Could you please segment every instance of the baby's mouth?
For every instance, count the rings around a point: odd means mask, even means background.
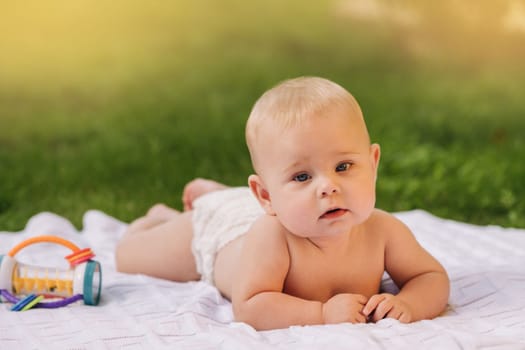
[[[347,212],[347,210],[339,208],[335,208],[327,211],[319,218],[324,219],[330,219],[339,217],[343,215]]]

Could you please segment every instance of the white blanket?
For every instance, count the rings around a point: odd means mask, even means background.
[[[0,304],[0,349],[158,349],[162,348],[207,349],[476,349],[525,349],[525,230],[503,228],[491,226],[476,226],[438,218],[423,211],[416,210],[397,214],[414,232],[421,244],[443,263],[451,278],[452,286],[448,309],[442,316],[430,321],[402,324],[394,320],[386,319],[374,324],[345,324],[301,327],[259,332],[245,324],[233,322],[231,306],[213,287],[201,282],[187,283],[176,283],[138,275],[128,275],[115,272],[114,247],[127,225],[98,211],[90,211],[85,214],[80,234],[68,220],[50,213],[42,213],[31,218],[23,231],[16,233],[0,233],[0,254],[5,254],[17,243],[29,237],[46,234],[58,235],[74,242],[81,247],[92,247],[103,269],[103,284],[101,301],[98,306],[86,306],[81,302],[58,309],[34,309],[22,312],[9,312],[11,304]],[[64,264],[63,257],[69,252],[64,247],[45,243],[33,245],[22,250],[16,257],[20,261],[36,264],[54,262]],[[384,280],[387,288],[391,281]]]

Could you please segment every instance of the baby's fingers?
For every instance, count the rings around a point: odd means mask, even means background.
[[[363,309],[362,312],[365,316],[369,316],[377,307],[384,299],[385,301],[385,296],[381,294],[378,294],[371,297],[366,304]]]
[[[359,313],[357,315],[356,313],[354,320],[350,323],[366,323],[367,321],[367,319],[363,314]]]
[[[406,312],[403,312],[398,318],[398,320],[402,323],[407,323],[411,322],[412,319],[410,313]]]
[[[371,316],[372,321],[376,322],[384,318],[389,318],[396,319],[403,323],[409,323],[412,319],[410,309],[405,305],[394,297],[387,296],[376,306],[375,310]]]
[[[393,304],[391,299],[387,298],[385,298],[385,299],[381,301],[377,307],[372,315],[372,319],[375,323],[376,322],[384,318],[392,311],[393,311]]]
[[[399,320],[402,315],[402,311],[400,308],[392,307],[388,313],[386,315],[387,318],[391,318]]]

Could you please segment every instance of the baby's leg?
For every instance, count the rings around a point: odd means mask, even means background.
[[[163,204],[156,204],[149,209],[146,215],[135,220],[127,227],[127,232],[139,232],[153,227],[157,225],[165,222],[181,214],[180,212]]]
[[[197,178],[187,183],[183,191],[182,199],[185,211],[193,209],[193,201],[199,197],[207,193],[219,190],[226,189],[228,186],[218,182],[207,179]]]
[[[152,217],[150,222],[146,220],[136,225],[134,230],[128,230],[118,244],[116,251],[116,262],[118,271],[129,273],[138,273],[176,281],[183,281],[198,280],[200,276],[196,269],[195,260],[191,250],[191,246],[193,234],[191,217],[192,212],[179,213],[175,211],[170,213],[163,211],[162,215]],[[163,214],[167,214],[168,218]]]

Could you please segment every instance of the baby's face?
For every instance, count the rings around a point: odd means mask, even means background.
[[[272,209],[284,226],[292,233],[302,237],[321,238],[349,232],[353,226],[363,222],[371,213],[375,204],[375,183],[377,166],[379,158],[379,145],[370,145],[365,125],[360,116],[348,114],[348,110],[334,109],[324,116],[316,117],[304,125],[282,130],[273,130],[269,127],[264,130],[269,141],[258,153],[260,162],[260,175],[269,193]]]

